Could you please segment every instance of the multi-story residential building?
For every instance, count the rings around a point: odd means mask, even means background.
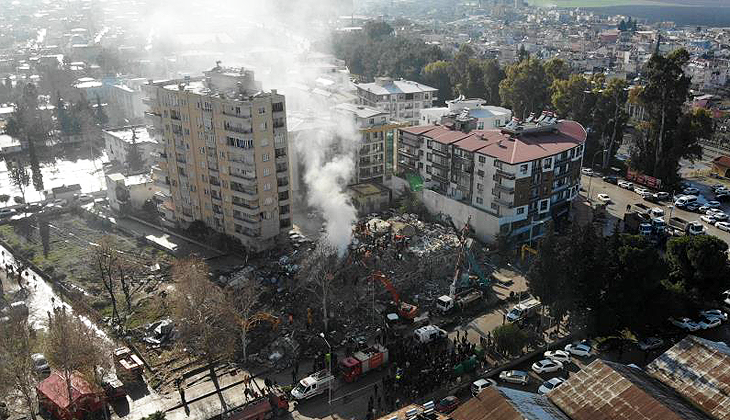
[[[218,65],[200,78],[156,82],[146,87],[149,97],[146,101],[151,108],[147,115],[163,139],[164,151],[160,155],[159,171],[166,173],[170,188],[170,203],[164,204],[165,208],[171,209],[177,223],[184,226],[196,220],[204,221],[209,227],[237,238],[249,249],[260,250],[274,246],[277,235],[290,229],[291,223],[289,164],[284,96],[275,91],[263,92],[252,71],[241,68],[225,68]]]
[[[500,107],[487,105],[485,100],[476,98],[472,99],[465,99],[462,95],[461,97],[452,100],[446,101],[447,107],[437,107],[421,109],[420,114],[420,125],[427,125],[441,123],[444,116],[454,116],[463,114],[467,117],[476,119],[476,129],[480,130],[485,129],[496,128],[506,124],[511,120],[512,116],[511,110]]]
[[[379,77],[372,83],[362,83],[356,85],[359,104],[369,106],[387,112],[391,120],[398,121],[406,121],[414,125],[419,123],[421,109],[432,107],[434,101],[437,97],[437,89],[412,81],[400,80],[384,77]]]
[[[107,156],[110,160],[114,160],[125,166],[128,161],[128,154],[131,148],[132,143],[135,142],[139,151],[145,168],[149,169],[156,161],[157,156],[155,154],[158,147],[157,141],[151,137],[144,126],[130,126],[111,129],[102,130],[102,135],[105,142],[105,149]]]
[[[142,87],[147,81],[145,78],[133,78],[120,81],[119,83],[110,85],[108,88],[109,108],[108,112],[111,121],[122,121],[125,119],[132,123],[143,120],[146,107],[143,102],[144,94]]]
[[[570,201],[578,194],[581,164],[587,132],[578,122],[559,120],[544,112],[540,117],[522,122],[513,120],[503,128],[465,132],[441,125],[419,126],[400,129],[397,172],[401,178],[419,176],[428,190],[442,197],[437,200],[424,200],[431,210],[448,214],[455,218],[465,218],[464,214],[473,214],[476,233],[486,240],[491,240],[499,232],[515,236],[518,241],[530,241],[542,234],[542,223],[551,218],[557,218],[567,213]]]
[[[356,156],[356,171],[350,184],[370,182],[384,183],[393,173],[395,154],[394,146],[398,128],[407,126],[407,123],[397,123],[390,120],[387,112],[363,105],[345,104],[339,104],[335,108],[338,113],[346,115],[350,118],[361,135],[360,141],[361,145]]]

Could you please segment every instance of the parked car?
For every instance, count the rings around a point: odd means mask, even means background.
[[[645,188],[639,186],[635,186],[633,191],[640,195],[648,193],[650,191]]]
[[[500,380],[502,380],[506,382],[519,384],[523,385],[527,385],[529,382],[529,375],[526,371],[512,370],[502,371],[499,376]]]
[[[728,318],[728,314],[718,309],[711,309],[709,310],[705,310],[700,312],[700,316],[703,316],[709,318],[713,317],[721,319],[722,321],[726,321]]]
[[[437,412],[443,413],[445,414],[450,413],[456,409],[460,403],[460,399],[455,396],[451,395],[442,399],[437,403],[435,408]]]
[[[6,218],[11,217],[16,214],[16,210],[14,209],[0,209],[0,218]]]
[[[658,348],[662,346],[664,342],[661,338],[655,337],[647,337],[637,343],[638,347],[642,350],[646,351],[647,350],[652,350]]]
[[[650,212],[653,217],[660,217],[664,216],[664,211],[662,208],[658,207],[653,207]]]
[[[684,209],[688,211],[695,212],[699,211],[700,206],[698,203],[694,202],[689,202],[691,203],[687,203],[684,207]]]
[[[492,386],[496,386],[496,382],[492,379],[478,379],[472,383],[471,388],[472,395],[475,396],[479,394],[483,390],[487,388]]]
[[[549,359],[544,359],[539,361],[532,364],[532,370],[536,373],[546,373],[555,372],[563,369],[563,363]]]
[[[721,211],[713,211],[710,213],[711,212],[707,212],[717,221],[727,221],[729,216],[725,213]]]
[[[619,187],[626,189],[632,190],[633,188],[633,183],[626,181],[619,181],[618,184]]]
[[[605,176],[602,178],[604,182],[610,183],[616,185],[618,182],[618,178],[615,176]]]
[[[591,348],[585,344],[579,343],[573,343],[565,346],[565,351],[573,355],[584,357],[588,357],[591,356]]]
[[[590,168],[582,168],[581,171],[582,174],[589,176],[593,176],[593,170]]]
[[[730,222],[720,221],[719,221],[715,223],[715,227],[723,231],[730,232]]]
[[[606,194],[598,194],[597,197],[600,201],[607,203],[611,201],[610,197]]]
[[[553,350],[544,352],[544,357],[551,360],[558,361],[564,364],[570,363],[570,354],[563,350]]]
[[[688,187],[683,190],[683,194],[688,195],[695,195],[699,194],[699,190],[696,188],[692,187]]]
[[[719,220],[715,219],[714,215],[704,215],[700,217],[700,220],[711,225],[713,225]]]
[[[672,324],[682,329],[689,330],[687,331],[693,332],[699,330],[700,326],[696,323],[685,317],[686,318],[678,318],[680,319],[671,318],[669,319]]]
[[[33,362],[35,371],[40,377],[44,378],[50,375],[51,370],[47,361],[44,355],[40,353],[31,354],[31,358]]]
[[[551,378],[550,380],[544,382],[538,389],[538,393],[542,395],[543,395],[549,392],[553,389],[556,388],[566,381],[562,378],[556,377],[555,378]]]
[[[669,193],[667,192],[658,192],[654,194],[657,199],[661,200],[665,200],[669,198]]]
[[[707,329],[714,328],[720,325],[722,321],[721,320],[720,318],[710,317],[711,318],[705,317],[703,317],[697,324],[699,325],[700,329]]]

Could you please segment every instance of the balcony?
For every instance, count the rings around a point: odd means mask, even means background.
[[[444,182],[450,182],[450,181],[447,175],[443,175],[437,172],[434,172],[430,175],[434,178],[436,178],[443,181]]]
[[[253,132],[252,128],[246,128],[227,125],[225,125],[223,130],[240,134],[250,134]]]
[[[176,157],[176,162],[184,164],[188,163],[187,162],[185,158],[182,158],[178,157],[177,159]]]
[[[418,156],[418,152],[417,150],[413,150],[406,148],[398,148],[398,152],[411,157],[417,158]]]
[[[253,217],[244,217],[246,216],[242,214],[240,215],[236,215],[234,211],[234,213],[233,218],[238,221],[240,221],[252,226],[258,228],[261,220]]]
[[[247,182],[247,184],[251,182],[252,181],[256,181],[256,177],[255,173],[253,174],[239,173],[235,173],[231,171],[229,171],[229,175],[235,179],[242,180]]]
[[[431,163],[435,166],[437,166],[444,169],[448,169],[449,167],[449,163],[447,162],[433,160],[429,162]]]
[[[241,198],[245,200],[256,200],[258,197],[257,192],[254,190],[249,190],[247,191],[242,188],[231,186],[231,190],[233,195],[237,197]]]
[[[500,184],[495,184],[495,190],[497,190],[502,191],[507,193],[512,194],[514,193],[515,189],[514,187],[510,187]]]
[[[514,173],[510,173],[502,170],[501,169],[497,169],[496,172],[497,175],[504,178],[512,180],[514,180],[516,176],[515,175]]]
[[[505,199],[497,197],[494,197],[493,200],[496,203],[504,206],[508,208],[512,208],[514,207],[514,203]]]
[[[275,159],[275,163],[280,164],[287,163],[288,161],[288,157],[285,155],[281,156],[277,156]]]
[[[444,157],[449,158],[451,157],[449,153],[448,152],[438,148],[432,148],[431,151],[436,154]]]
[[[256,202],[256,204],[243,202],[239,201],[232,201],[232,204],[237,207],[250,211],[257,211],[259,210],[259,206]]]
[[[243,119],[248,120],[251,118],[250,114],[237,114],[233,112],[227,111],[223,111],[222,114],[228,116]]]

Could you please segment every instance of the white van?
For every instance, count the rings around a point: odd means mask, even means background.
[[[691,195],[684,195],[680,197],[675,201],[675,206],[679,206],[680,207],[685,206],[690,203],[698,201],[697,200],[697,196]]]
[[[425,344],[439,339],[447,337],[447,332],[439,328],[434,325],[427,325],[417,329],[414,332],[416,338],[420,343]]]
[[[291,391],[291,395],[294,399],[301,400],[307,399],[325,392],[329,387],[333,385],[334,377],[328,370],[321,370],[299,381],[296,387]]]

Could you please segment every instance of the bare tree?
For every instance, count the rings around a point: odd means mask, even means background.
[[[132,307],[132,296],[131,283],[136,273],[139,266],[136,262],[129,258],[122,255],[118,258],[115,273],[119,281],[120,286],[125,298],[126,305],[128,313],[131,313]]]
[[[31,328],[28,324],[27,318],[16,314],[7,321],[0,323],[0,393],[7,396],[11,396],[22,400],[32,419],[36,419],[36,398],[35,388],[38,382],[34,363],[32,359],[33,349],[33,339],[31,335]]]
[[[22,198],[23,203],[27,202],[26,201],[25,196],[25,192],[30,183],[31,177],[23,163],[16,161],[12,166],[9,171],[9,176],[11,184],[20,190]]]
[[[59,372],[66,383],[69,400],[72,400],[72,392],[71,381],[76,371],[88,378],[93,378],[97,367],[109,365],[109,353],[102,338],[97,335],[93,329],[82,320],[69,311],[62,305],[48,314],[48,329],[45,341],[45,352],[49,365]]]
[[[237,334],[236,321],[231,310],[232,303],[224,292],[208,279],[208,266],[199,258],[193,257],[175,261],[172,270],[172,277],[176,284],[173,296],[174,316],[180,332],[180,338],[178,343],[193,354],[201,357],[207,362],[211,378],[217,391],[223,412],[227,410],[227,406],[220,389],[215,371],[215,364],[223,360],[231,359],[234,355]]]
[[[328,243],[320,242],[317,246],[315,250],[303,264],[302,268],[298,274],[303,285],[318,297],[322,304],[322,313],[325,332],[328,332],[329,306],[330,295],[333,281],[336,276],[339,263],[336,249]]]
[[[116,295],[115,288],[117,283],[115,274],[117,270],[119,258],[119,254],[117,250],[114,246],[113,239],[109,236],[104,236],[99,242],[98,246],[95,247],[92,253],[92,264],[95,274],[97,274],[108,293],[112,306],[112,321],[118,321],[119,317],[116,300]]]
[[[247,333],[250,328],[252,316],[256,313],[256,308],[261,292],[260,285],[253,279],[247,278],[234,289],[228,291],[230,300],[234,303],[235,317],[241,327],[241,341],[243,360],[247,361]]]

